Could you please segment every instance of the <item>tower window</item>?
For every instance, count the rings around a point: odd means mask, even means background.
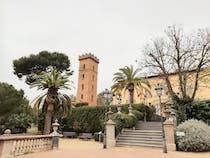
[[[83,69],[85,69],[85,64],[83,64]]]
[[[83,94],[81,94],[81,99],[83,99]]]
[[[91,95],[91,101],[93,101],[93,95]]]
[[[84,79],[85,75],[83,73],[82,75],[82,79]]]
[[[84,84],[82,84],[82,90],[84,90]]]

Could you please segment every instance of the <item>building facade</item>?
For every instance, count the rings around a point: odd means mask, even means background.
[[[98,73],[98,69],[99,59],[95,56],[93,54],[89,53],[90,54],[86,54],[79,56],[79,69],[78,82],[77,93],[76,102],[79,103],[88,103],[88,105],[92,106],[96,106],[97,104],[97,85]]]
[[[163,90],[161,98],[162,99],[162,103],[165,105],[168,103],[170,103],[170,98],[166,84],[164,78],[160,76],[156,75],[155,76],[151,76],[147,77],[147,79],[149,82],[151,86],[150,93],[152,94],[146,93],[144,93],[144,92],[140,94],[134,93],[134,103],[144,103],[148,105],[150,104],[156,107],[157,111],[160,107],[159,106],[159,99],[157,96],[155,89],[155,85],[158,83],[162,85],[163,86]],[[195,98],[195,100],[209,100],[210,98],[210,76],[206,76],[206,77],[199,81],[198,88]],[[171,75],[170,73],[169,79],[172,85],[172,87],[175,93],[180,94],[179,85],[179,81],[178,76],[176,73],[172,73]],[[195,74],[192,70],[191,74],[189,74],[190,78],[188,79],[187,88],[187,93],[190,97],[191,96],[193,92],[193,90]],[[129,102],[129,96],[128,91],[124,92],[121,92],[122,104],[128,104]],[[115,97],[113,101],[113,104],[117,104],[117,98]],[[205,73],[207,72],[203,72],[202,71],[201,76],[205,76]]]

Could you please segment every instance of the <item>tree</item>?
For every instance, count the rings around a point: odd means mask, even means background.
[[[0,82],[0,126],[0,133],[2,133],[4,129],[9,128],[12,130],[12,133],[22,132],[26,130],[26,129],[30,124],[30,123],[34,121],[35,117],[35,116],[31,107],[29,106],[28,101],[24,96],[24,91],[22,90],[16,90],[13,86],[6,83],[2,83]],[[21,118],[22,120],[26,118],[28,119],[21,122],[21,120],[15,123],[15,119],[13,118]],[[19,130],[17,129],[18,127],[19,129]]]
[[[104,96],[104,92],[100,92],[97,96],[97,105],[101,106],[106,104],[105,101]]]
[[[145,66],[150,69],[148,71],[154,73],[160,76],[165,80],[169,93],[172,98],[176,98],[187,99],[193,101],[195,98],[197,90],[199,86],[199,81],[206,76],[210,75],[210,71],[204,73],[204,69],[210,65],[210,34],[208,29],[200,29],[195,31],[191,34],[187,35],[184,33],[183,29],[175,25],[169,27],[165,32],[167,37],[154,39],[151,43],[149,43],[144,47],[143,51],[145,55]],[[170,79],[171,72],[177,74],[178,78],[178,84],[180,92],[180,95],[177,95]],[[188,88],[192,88],[191,95],[189,92]]]
[[[22,57],[18,59],[13,61],[14,74],[21,78],[24,76],[26,77],[26,83],[29,84],[33,82],[36,78],[36,75],[42,72],[42,71],[46,71],[46,69],[48,66],[52,66],[56,68],[57,70],[62,72],[68,70],[70,74],[71,73],[74,73],[73,72],[69,70],[70,64],[70,60],[69,62],[68,56],[62,53],[54,52],[53,53],[46,51],[41,51],[40,53],[36,55],[32,54],[28,57]]]
[[[28,101],[24,96],[24,91],[22,90],[16,90],[13,86],[6,83],[2,83],[0,82],[0,115],[1,119],[3,117],[7,117],[13,113],[17,113],[17,112],[21,111],[20,108],[25,105],[28,105]]]
[[[58,92],[61,89],[70,89],[70,84],[67,83],[70,82],[68,78],[71,75],[65,72],[63,73],[57,70],[52,67],[50,67],[46,72],[44,71],[39,74],[36,78],[36,80],[30,84],[30,88],[36,87],[39,89],[43,90],[47,90],[47,91],[44,95],[39,96],[32,102],[33,106],[37,107],[43,109],[41,110],[45,113],[44,134],[48,134],[50,133],[52,118],[53,114],[57,115],[57,116],[62,113],[64,117],[68,115],[70,110],[71,105],[71,101],[68,95],[62,94]]]
[[[146,79],[139,76],[140,69],[138,69],[134,70],[133,66],[128,67],[127,65],[126,67],[122,68],[119,69],[119,72],[115,73],[114,76],[113,80],[114,82],[113,86],[111,88],[114,93],[116,92],[123,91],[129,91],[130,101],[131,104],[133,104],[134,92],[135,91],[138,93],[140,93],[144,91],[146,91],[150,92],[150,85],[148,81]]]

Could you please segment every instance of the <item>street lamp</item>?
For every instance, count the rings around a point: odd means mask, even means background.
[[[165,134],[163,123],[162,109],[161,100],[162,92],[163,88],[161,84],[159,84],[159,83],[155,85],[155,90],[159,99],[160,110],[161,116],[161,120],[162,132],[162,136],[163,148],[163,152],[166,153],[167,153],[167,149],[166,145]]]
[[[112,99],[113,95],[113,93],[107,89],[105,89],[104,93],[103,91],[103,96],[105,100],[105,105],[109,105],[112,101],[113,97]],[[106,132],[106,128],[107,114],[107,110],[105,106],[105,112],[104,116],[105,114],[104,125],[104,132],[103,147],[104,149],[107,148]]]

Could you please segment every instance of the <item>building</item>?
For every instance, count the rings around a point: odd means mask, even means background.
[[[163,85],[163,91],[161,99],[162,99],[162,103],[165,105],[170,102],[170,98],[165,81],[160,75],[156,75],[152,76],[146,77],[149,82],[151,86],[151,87],[150,91],[151,95],[148,93],[145,94],[145,93],[140,94],[134,93],[134,103],[144,103],[148,105],[150,104],[155,106],[157,111],[159,111],[159,99],[156,94],[155,87],[156,84],[158,83],[162,85]],[[195,98],[195,100],[209,100],[210,98],[210,76],[206,76],[206,77],[199,81],[199,84],[197,92]],[[180,93],[179,88],[179,82],[178,75],[175,73],[171,73],[169,79],[171,81],[172,85],[174,91],[178,94]],[[187,87],[187,93],[188,95],[192,95],[193,89],[193,83],[192,85],[195,75],[194,71],[192,71],[188,73],[190,77],[189,81],[193,81],[192,82],[188,82]],[[129,103],[129,96],[128,91],[124,92],[121,92],[121,98],[122,104],[126,104]],[[116,96],[113,100],[113,104],[117,104],[117,99]],[[203,72],[201,74],[202,77],[206,72],[204,69]],[[162,108],[165,109],[165,107]]]
[[[96,106],[97,104],[97,83],[98,69],[99,59],[95,56],[93,54],[89,53],[90,54],[86,54],[79,56],[79,67],[78,84],[76,102],[79,103],[88,103],[88,105],[92,106]]]

